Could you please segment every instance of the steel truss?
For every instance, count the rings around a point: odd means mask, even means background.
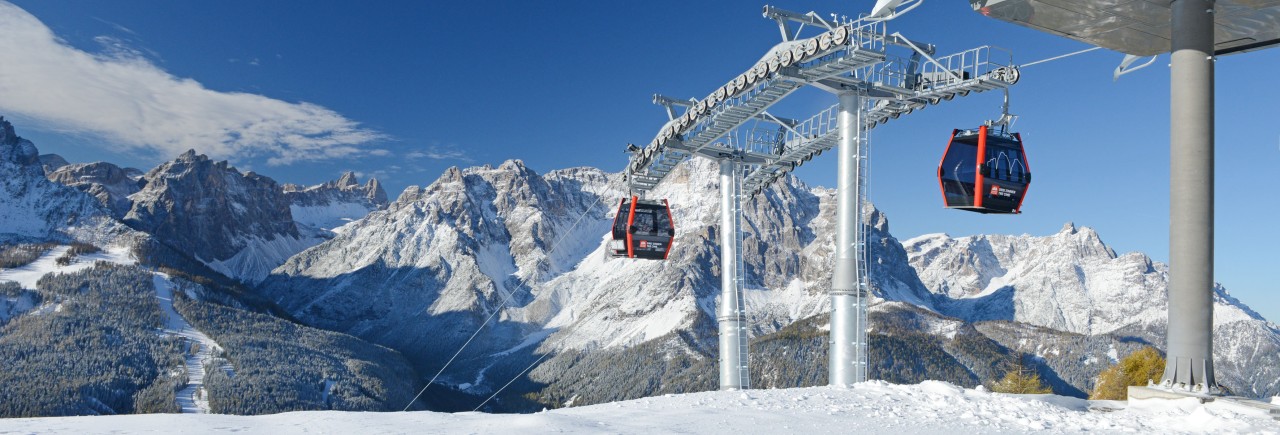
[[[629,146],[630,161],[623,178],[632,192],[640,196],[653,189],[681,162],[696,155],[720,161],[722,199],[722,292],[719,318],[721,341],[721,389],[748,388],[746,332],[742,300],[744,277],[740,250],[742,204],[797,167],[839,144],[841,150],[838,219],[850,221],[837,227],[836,262],[831,291],[832,303],[831,384],[845,385],[867,379],[866,307],[870,295],[868,229],[863,218],[868,197],[869,130],[917,110],[975,92],[1009,88],[1019,80],[1019,73],[1008,51],[986,45],[937,58],[934,47],[888,31],[885,19],[836,17],[825,19],[812,12],[803,15],[766,6],[763,15],[778,22],[784,39],[752,67],[700,99],[680,100],[655,94],[654,103],[666,107],[669,119],[645,147]],[[774,116],[767,109],[804,86],[814,86],[840,96],[841,103],[801,121]],[[798,38],[806,25],[821,29],[817,36]]]

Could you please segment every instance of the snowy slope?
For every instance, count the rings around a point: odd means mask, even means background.
[[[970,321],[1008,320],[1085,335],[1113,334],[1131,336],[1162,345],[1166,341],[1168,266],[1137,252],[1118,255],[1107,246],[1093,229],[1068,223],[1057,233],[1046,236],[984,235],[954,238],[943,234],[930,234],[907,240],[904,245],[921,280],[939,295],[941,313]],[[1280,329],[1233,297],[1220,285],[1214,287],[1214,356],[1219,380],[1237,393],[1254,397],[1280,391]]]
[[[550,337],[547,343],[525,351],[630,346],[711,320],[719,288],[718,221],[718,175],[713,163],[697,160],[681,165],[651,197],[669,199],[678,229],[669,262],[606,259],[603,247],[617,200],[626,193],[611,175],[592,168],[576,168],[537,174],[518,161],[467,169],[452,168],[426,188],[410,187],[387,207],[345,227],[342,235],[289,259],[258,289],[310,325],[351,333],[397,349],[432,367],[449,357],[434,348],[455,349],[491,315],[499,320],[487,327],[453,368],[461,371],[453,383],[472,383],[478,371],[534,334]],[[790,178],[745,211],[749,311],[756,333],[767,333],[796,320],[820,313],[828,306],[823,291],[829,276],[830,231],[834,224],[833,192],[827,189],[811,189]],[[886,259],[877,263],[877,293],[929,307],[932,297],[915,277],[900,246],[887,234],[887,224],[879,213],[869,216],[876,224],[873,240]]]
[[[26,240],[46,240],[59,242],[78,241],[100,245],[112,243],[129,233],[128,228],[112,219],[108,211],[92,197],[73,188],[52,182],[45,178],[44,169],[39,160],[39,153],[33,143],[18,136],[12,124],[0,117],[0,224],[0,242],[11,239]]]
[[[293,220],[299,224],[328,231],[335,231],[340,227],[365,216],[371,212],[385,207],[388,203],[387,196],[378,180],[372,178],[362,186],[353,172],[346,172],[338,179],[317,185],[305,187],[292,184],[286,184],[282,186],[285,198],[289,203]]]
[[[125,265],[133,264],[137,261],[130,255],[130,248],[117,246],[111,246],[100,252],[91,254],[78,255],[73,262],[65,266],[58,265],[56,260],[70,250],[72,246],[58,246],[50,250],[33,262],[27,265],[11,269],[0,268],[0,281],[13,281],[18,283],[25,289],[36,289],[36,284],[40,278],[50,273],[69,273],[89,268],[97,261],[103,261]]]
[[[210,409],[207,393],[203,385],[206,367],[210,362],[215,351],[222,350],[220,346],[205,334],[195,328],[177,312],[173,305],[174,291],[174,284],[167,275],[156,273],[153,279],[157,298],[166,317],[164,333],[186,339],[189,346],[184,363],[188,380],[187,384],[175,394],[182,413],[208,413]]]
[[[101,417],[67,417],[0,420],[0,432],[37,433],[230,433],[253,434],[303,433],[534,433],[606,433],[629,434],[677,433],[722,434],[853,433],[935,434],[944,433],[1051,433],[1280,434],[1280,423],[1263,411],[1218,401],[1202,405],[1195,399],[1124,402],[1094,402],[1053,395],[1018,396],[963,389],[934,380],[916,385],[895,385],[874,381],[847,388],[819,387],[796,389],[704,392],[651,398],[520,415],[507,414],[410,412],[392,413],[300,412],[248,417],[241,416],[160,414]]]
[[[411,187],[389,206],[349,225],[341,235],[287,260],[258,290],[310,325],[350,333],[404,352],[425,372],[433,373],[477,330],[481,331],[442,379],[453,386],[515,376],[495,366],[518,372],[543,353],[623,349],[675,334],[685,334],[661,351],[674,355],[711,353],[715,344],[715,310],[720,287],[718,170],[712,163],[699,159],[680,164],[650,197],[669,199],[678,231],[668,262],[608,259],[603,251],[613,210],[625,190],[609,174],[587,167],[537,174],[516,160],[495,167],[452,168],[426,188]],[[901,244],[890,234],[887,217],[873,210],[864,217],[871,225],[873,311],[884,302],[903,303],[965,322],[1008,320],[1086,336],[1133,337],[1151,343],[1163,343],[1165,267],[1138,253],[1116,255],[1093,230],[1068,224],[1060,233],[1044,237],[991,235],[962,238],[928,234]],[[758,337],[827,311],[834,229],[834,191],[785,179],[744,205],[745,305],[752,336]],[[1221,374],[1241,394],[1257,396],[1280,389],[1280,331],[1222,293],[1218,315],[1223,335]],[[950,340],[961,323],[940,320],[925,326],[929,333]],[[1088,389],[1090,374],[1073,373],[1074,389]],[[1083,365],[1096,351],[1064,347],[1054,352],[1080,352]],[[559,375],[533,370],[537,382],[554,382]],[[1095,346],[1109,342],[1108,337],[1067,341]],[[529,340],[547,339],[531,347]],[[473,391],[497,388],[488,384]]]

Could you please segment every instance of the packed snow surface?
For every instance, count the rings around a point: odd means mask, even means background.
[[[103,251],[95,253],[78,255],[68,266],[58,265],[56,260],[70,250],[70,246],[63,245],[53,248],[28,265],[11,269],[0,269],[0,281],[13,281],[19,283],[23,288],[36,289],[36,285],[39,279],[49,273],[70,273],[92,267],[95,262],[102,261],[125,265],[136,263],[127,247],[115,246],[108,247]]]
[[[266,434],[291,433],[609,433],[634,434],[665,433],[892,433],[896,435],[948,433],[1235,433],[1280,434],[1280,423],[1259,410],[1218,402],[1200,404],[1197,399],[1136,401],[1131,403],[1087,400],[1050,395],[1007,395],[957,387],[944,382],[929,381],[916,385],[896,385],[874,380],[848,388],[820,387],[778,390],[722,391],[675,395],[517,415],[508,414],[411,412],[398,413],[298,412],[259,416],[195,415],[162,414],[95,417],[0,419],[0,433],[255,433]]]
[[[177,401],[183,413],[207,413],[210,409],[206,391],[203,385],[203,379],[206,373],[206,365],[210,363],[214,350],[222,348],[204,333],[196,329],[177,312],[173,305],[174,285],[167,275],[157,273],[153,277],[156,295],[162,309],[166,315],[165,333],[185,338],[191,343],[194,352],[188,351],[184,361],[189,382],[176,393]]]

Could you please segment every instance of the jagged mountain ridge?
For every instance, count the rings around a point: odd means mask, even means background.
[[[280,186],[273,179],[251,172],[242,174],[225,161],[215,162],[192,150],[145,173],[133,168],[122,168],[106,162],[72,164],[56,154],[42,155],[39,159],[49,180],[85,192],[98,200],[114,218],[153,236],[170,249],[192,257],[221,274],[245,283],[256,283],[287,258],[332,236],[332,229],[386,205],[386,195],[376,178],[360,186],[352,173],[346,173],[340,179],[309,187],[288,184]]]
[[[132,207],[122,220],[131,227],[149,233],[180,252],[186,252],[220,273],[247,282],[257,282],[284,259],[318,242],[318,236],[301,233],[291,218],[289,207],[279,186],[273,179],[251,172],[241,173],[225,161],[215,162],[190,150],[172,161],[161,164],[143,176],[144,186],[130,197]]]
[[[425,372],[433,372],[496,309],[500,326],[486,328],[446,374],[446,381],[478,392],[493,388],[490,369],[522,369],[521,364],[501,360],[506,354],[531,357],[539,353],[625,348],[676,334],[690,334],[667,347],[670,352],[689,353],[714,344],[714,308],[719,289],[717,172],[711,164],[695,160],[681,165],[651,197],[670,198],[678,232],[670,261],[607,260],[602,249],[614,203],[625,192],[604,173],[587,167],[540,176],[514,160],[495,168],[451,169],[427,188],[409,188],[389,207],[351,225],[350,232],[300,254],[275,271],[261,290],[303,321],[364,337],[413,355]],[[1019,333],[1000,332],[1004,346],[1021,349],[1038,325],[1114,343],[1130,335],[1142,342],[1163,343],[1161,315],[1162,307],[1116,306],[1115,285],[1137,286],[1122,294],[1163,299],[1162,266],[1139,254],[1115,255],[1091,229],[1070,226],[1048,238],[989,236],[1023,242],[1003,246],[1028,258],[1040,255],[1040,264],[1079,264],[1067,269],[1010,265],[972,243],[951,243],[937,237],[916,239],[905,248],[888,233],[887,220],[877,211],[863,217],[872,222],[874,301],[907,302],[943,322],[1014,321]],[[761,336],[826,311],[834,212],[831,189],[809,188],[791,178],[748,203],[744,218],[748,315],[754,335]],[[1220,341],[1254,343],[1255,362],[1280,361],[1280,349],[1271,345],[1280,332],[1256,315],[1245,315],[1221,332]],[[1279,387],[1269,378],[1239,371],[1224,361],[1219,375],[1237,391],[1273,391]],[[1069,348],[1057,348],[1059,366],[1091,360],[1102,369],[1095,343],[1074,361]],[[931,245],[934,257],[971,259],[912,264],[907,253],[922,251]],[[1062,295],[1044,292],[1044,286],[1070,278],[1081,284],[1061,288]],[[1249,313],[1239,303],[1224,299],[1220,313]],[[1073,388],[1084,389],[1088,376],[1072,375]],[[1225,360],[1244,351],[1225,349]],[[1002,278],[1008,284],[981,291]],[[1047,299],[1045,304],[1030,304],[1036,298]]]
[[[132,202],[128,197],[140,190],[142,173],[138,169],[120,167],[106,162],[80,164],[63,164],[49,171],[52,165],[45,163],[46,176],[51,181],[78,189],[94,197],[109,210],[114,218],[122,220],[132,207]]]
[[[944,234],[931,234],[913,238],[905,243],[910,259],[926,286],[952,298],[944,308],[946,314],[970,321],[1009,320],[1084,335],[1111,334],[1136,337],[1163,346],[1167,324],[1168,266],[1137,252],[1118,255],[1092,229],[1068,223],[1056,234],[1040,237],[1029,236],[987,235],[953,238]],[[1238,393],[1262,396],[1280,391],[1280,329],[1231,296],[1221,285],[1214,285],[1214,354],[1221,382]]]
[[[324,230],[331,231],[354,220],[361,218],[373,211],[385,207],[389,202],[379,180],[371,178],[364,185],[360,185],[355,173],[348,171],[341,175],[339,179],[312,186],[302,186],[294,184],[286,184],[282,186],[285,198],[288,202],[293,220],[297,223]]]
[[[431,186],[406,190],[395,213],[374,213],[352,225],[365,232],[324,249],[350,256],[344,264],[334,252],[310,253],[278,278],[285,286],[263,286],[265,293],[305,308],[309,324],[323,318],[336,328],[419,355],[419,364],[442,361],[492,312],[502,326],[485,331],[446,378],[455,385],[473,384],[472,392],[492,388],[497,379],[522,369],[529,359],[508,362],[502,355],[532,358],[539,352],[622,350],[679,335],[661,348],[670,353],[706,352],[714,343],[714,303],[719,292],[718,201],[716,169],[698,160],[676,171],[655,195],[671,198],[681,231],[672,260],[665,264],[603,259],[600,248],[614,203],[624,192],[606,173],[587,167],[538,175],[515,160],[496,168],[456,169]],[[746,204],[747,306],[754,336],[766,336],[800,320],[825,313],[833,221],[833,192],[788,180]],[[1040,315],[1011,303],[1037,280],[1051,284],[1074,276],[1059,269],[1022,267],[996,256],[969,265],[982,287],[931,277],[930,266],[913,269],[906,250],[889,233],[885,216],[873,211],[873,285],[879,310],[884,310],[882,300],[924,308],[931,328],[943,331],[957,321],[1016,320],[1027,327],[1023,338],[998,341],[1013,349],[1022,341],[1036,341],[1035,318],[1052,319],[1079,306],[1106,303],[1104,298],[1063,298]],[[1145,261],[1107,263],[1133,255],[1117,256],[1108,248],[1076,243],[1072,237],[1093,231],[1070,226],[1061,246],[1030,239],[1003,248],[1065,258],[1047,263],[1073,265],[1087,278],[1066,290],[1097,293],[1096,283],[1116,280],[1106,274],[1138,277],[1134,285],[1145,291],[1123,294],[1164,296],[1147,290],[1161,286],[1161,265]],[[1275,329],[1219,290],[1220,310],[1237,321],[1219,322],[1217,334],[1258,339],[1224,340],[1249,346],[1222,347],[1219,365],[1222,379],[1241,379],[1249,367],[1275,367]],[[1162,322],[1114,323],[1125,316],[1101,316],[1090,314],[1085,333],[1141,338],[1152,343],[1164,343]],[[1235,391],[1275,391],[1274,377],[1254,375],[1252,382],[1235,382]],[[942,250],[973,256],[983,252],[972,243],[957,243]],[[411,311],[413,299],[393,292],[418,292],[423,311]],[[999,278],[1015,284],[986,293],[981,292]],[[402,309],[394,321],[369,319]],[[1082,324],[1064,321],[1054,327],[1077,328]],[[385,295],[364,293],[366,289],[393,290]],[[437,259],[422,261],[422,253],[431,251]],[[1146,307],[1139,313],[1158,313],[1164,309]],[[1022,275],[1010,276],[1009,270],[1027,270]],[[380,229],[391,221],[399,227]],[[287,254],[274,253],[281,263]],[[274,266],[264,261],[258,270]]]
[[[8,253],[9,248],[34,250],[39,259],[8,263],[0,279],[0,336],[7,375],[2,402],[6,416],[78,415],[176,408],[174,386],[159,381],[143,390],[136,389],[157,371],[165,374],[164,382],[187,382],[182,360],[198,347],[171,341],[152,319],[127,310],[157,311],[156,300],[200,305],[182,315],[199,317],[215,333],[231,334],[242,347],[217,355],[235,374],[223,377],[222,391],[209,392],[211,398],[224,404],[220,412],[272,413],[310,409],[402,410],[419,384],[412,370],[398,353],[351,337],[302,326],[284,316],[270,316],[273,307],[186,257],[192,251],[179,251],[117,221],[105,207],[124,197],[132,208],[127,189],[112,184],[142,181],[142,173],[105,163],[70,164],[56,154],[39,155],[33,143],[17,136],[11,124],[0,119],[0,252]],[[158,265],[167,273],[197,278],[203,285],[178,279],[190,285],[178,298],[162,297],[151,286],[170,277],[155,271]],[[152,340],[158,335],[169,344],[154,355],[177,366],[138,359],[137,336]],[[105,262],[64,254],[74,241],[112,250]],[[124,314],[138,329],[102,324],[102,319]],[[121,279],[102,270],[128,270],[131,278]],[[179,213],[198,213],[200,209],[177,207]],[[120,382],[122,378],[143,382],[137,385]],[[199,193],[216,197],[218,189]],[[128,301],[121,294],[138,296]]]
[[[129,234],[128,228],[112,219],[108,211],[90,197],[76,190],[46,179],[39,153],[33,143],[18,136],[12,124],[0,117],[0,174],[5,174],[0,184],[0,221],[4,223],[0,230],[0,240],[69,242],[76,241],[106,246]]]

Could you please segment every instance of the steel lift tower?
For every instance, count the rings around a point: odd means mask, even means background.
[[[1167,365],[1162,382],[1163,387],[1192,393],[1217,394],[1212,355],[1214,202],[1214,61],[1219,56],[1273,47],[1280,43],[1280,0],[970,0],[974,10],[984,15],[1131,55],[1122,66],[1136,58],[1171,52],[1171,104],[1170,255],[1169,321],[1167,344]]]
[[[886,22],[921,3],[887,0],[871,15],[854,19],[833,15],[827,19],[812,12],[802,14],[765,6],[763,15],[778,24],[783,41],[766,52],[760,61],[701,99],[680,100],[655,94],[654,103],[666,107],[669,119],[645,147],[629,146],[630,162],[623,175],[631,193],[640,196],[655,188],[679,163],[696,155],[719,161],[722,220],[721,225],[722,291],[717,316],[720,334],[720,389],[750,389],[746,330],[742,294],[745,278],[742,257],[741,205],[784,175],[831,148],[838,147],[837,242],[831,289],[830,384],[848,385],[868,378],[866,306],[870,295],[868,229],[863,218],[867,204],[869,129],[917,110],[975,92],[1006,89],[1018,81],[1019,74],[1008,53],[988,45],[945,56],[936,56],[935,47],[887,31]],[[835,94],[839,103],[802,121],[775,116],[767,109],[795,91],[809,85]],[[801,37],[804,32],[816,29],[817,36]]]

